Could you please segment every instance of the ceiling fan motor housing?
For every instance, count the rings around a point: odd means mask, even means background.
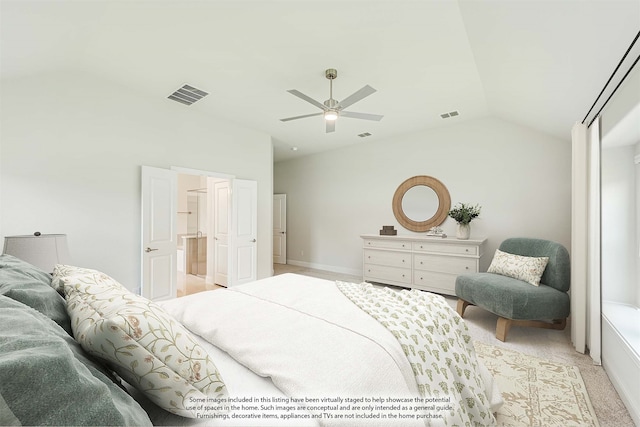
[[[337,70],[335,69],[327,69],[325,72],[325,77],[328,79],[332,80],[336,78],[337,78]]]
[[[323,103],[327,108],[331,109],[335,108],[338,104],[338,101],[332,98],[329,99],[324,101]]]

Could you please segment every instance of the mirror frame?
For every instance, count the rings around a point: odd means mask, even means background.
[[[424,175],[418,175],[410,178],[404,181],[396,190],[393,197],[392,206],[394,214],[398,222],[405,228],[411,231],[420,232],[424,232],[435,226],[442,224],[447,217],[451,206],[451,201],[449,192],[442,182],[433,177]],[[402,209],[402,200],[406,192],[410,189],[420,185],[427,186],[435,192],[438,198],[438,208],[435,214],[430,218],[424,221],[416,221],[409,218]]]

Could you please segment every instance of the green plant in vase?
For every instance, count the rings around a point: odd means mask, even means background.
[[[455,220],[458,224],[456,234],[456,238],[465,240],[470,238],[470,222],[479,216],[481,211],[481,206],[477,204],[473,205],[464,203],[458,203],[454,208],[449,211],[448,216]]]

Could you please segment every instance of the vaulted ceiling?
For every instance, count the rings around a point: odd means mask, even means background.
[[[296,0],[125,1],[1,0],[0,69],[2,80],[52,71],[78,70],[95,74],[125,86],[159,102],[173,102],[166,97],[185,83],[210,93],[188,108],[271,134],[276,161],[348,145],[382,139],[493,115],[569,141],[571,124],[582,119],[640,28],[640,0],[474,0],[370,1]],[[321,102],[329,98],[329,83],[324,74],[326,68],[336,68],[339,74],[333,85],[333,96],[339,101],[367,84],[378,90],[347,110],[385,115],[379,122],[340,117],[334,133],[326,133],[322,116],[282,123],[281,118],[319,112],[318,108],[286,92],[293,88]],[[460,115],[442,120],[440,114],[458,110]],[[372,135],[366,138],[357,137],[366,131]]]

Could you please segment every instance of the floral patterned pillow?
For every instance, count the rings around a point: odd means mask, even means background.
[[[539,286],[541,278],[548,263],[549,257],[531,257],[516,255],[501,251],[497,249],[490,266],[487,272],[503,275],[524,281],[535,286]]]
[[[54,285],[64,290],[74,336],[84,349],[91,354],[106,360],[119,375],[142,392],[157,405],[172,413],[191,418],[197,418],[192,399],[223,398],[227,396],[227,389],[216,367],[208,354],[196,341],[188,330],[156,304],[129,291],[116,281],[105,274],[94,270],[58,265],[54,271]]]

